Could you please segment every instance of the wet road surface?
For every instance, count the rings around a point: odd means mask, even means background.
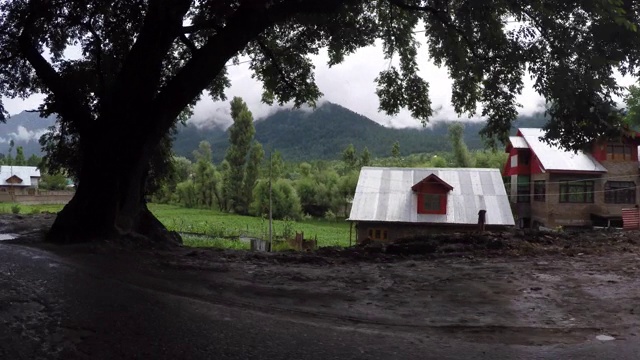
[[[78,266],[48,251],[0,242],[0,359],[317,359],[640,359],[640,343],[635,339],[620,339],[605,342],[589,341],[576,345],[527,346],[462,342],[423,334],[400,334],[360,324],[347,324],[290,317],[285,314],[263,314],[238,307],[216,304],[147,288],[140,285],[140,279],[129,281],[136,274],[114,273],[98,269],[87,271],[86,264]]]

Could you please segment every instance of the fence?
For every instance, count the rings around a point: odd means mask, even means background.
[[[631,208],[627,209],[622,209],[623,227],[624,230],[636,230],[640,229],[640,212],[638,208]]]
[[[25,205],[36,205],[55,204],[59,204],[63,205],[68,203],[72,198],[74,193],[70,192],[48,192],[35,195],[0,193],[0,202],[8,202],[17,203]]]

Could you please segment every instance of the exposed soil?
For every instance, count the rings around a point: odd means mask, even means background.
[[[15,233],[23,236],[20,242],[31,241],[39,247],[52,250],[76,266],[110,269],[111,273],[139,286],[228,305],[300,319],[341,323],[345,326],[406,333],[414,335],[458,337],[467,341],[526,345],[576,343],[596,340],[597,335],[610,335],[617,339],[637,337],[640,324],[640,232],[511,233],[459,234],[402,240],[394,244],[369,244],[348,249],[323,248],[311,253],[259,253],[206,249],[177,248],[172,250],[123,248],[120,244],[55,247],[37,242],[44,228],[54,219],[52,215],[23,216],[0,216],[0,233]]]

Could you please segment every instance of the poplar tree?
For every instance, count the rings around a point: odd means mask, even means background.
[[[252,115],[244,101],[239,97],[235,97],[231,102],[231,116],[233,120],[233,124],[229,129],[229,146],[226,152],[225,159],[228,163],[229,167],[225,175],[224,189],[227,202],[228,210],[240,213],[246,213],[248,206],[246,201],[245,190],[243,183],[245,176],[245,166],[247,162],[248,155],[255,132]]]
[[[249,213],[249,206],[252,202],[253,198],[253,190],[260,175],[260,169],[264,156],[264,151],[261,144],[257,142],[254,142],[249,153],[249,159],[246,168],[243,185],[243,202],[244,208],[242,213]]]

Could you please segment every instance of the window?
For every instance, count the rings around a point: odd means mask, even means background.
[[[529,176],[517,176],[517,203],[530,203],[530,180]]]
[[[620,204],[636,204],[636,186],[634,182],[613,181],[609,181],[605,183],[605,203]]]
[[[423,197],[423,210],[429,212],[439,211],[441,208],[441,195],[435,194],[424,194]]]
[[[530,154],[529,150],[524,150],[526,151],[520,151],[519,153],[520,165],[529,165],[530,163],[531,154]]]
[[[630,145],[624,144],[607,144],[607,160],[632,160],[632,149]]]
[[[594,203],[594,181],[560,181],[560,194],[559,203]]]
[[[538,181],[534,181],[534,195],[533,197],[535,201],[540,201],[544,202],[545,201],[546,193],[546,184],[544,180],[536,180]]]
[[[368,235],[370,239],[375,240],[387,240],[387,229],[383,229],[379,228],[375,229],[370,228],[368,231]]]

